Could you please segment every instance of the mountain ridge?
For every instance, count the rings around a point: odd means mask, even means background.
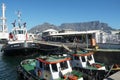
[[[33,33],[37,32],[41,32],[48,29],[55,29],[59,31],[60,30],[67,29],[71,29],[76,31],[80,31],[93,30],[103,30],[108,32],[112,30],[116,30],[115,29],[111,27],[106,23],[105,23],[98,21],[91,21],[87,22],[83,22],[69,23],[63,23],[59,26],[53,25],[55,24],[51,24],[46,22],[40,25],[38,25],[30,29],[29,32]]]

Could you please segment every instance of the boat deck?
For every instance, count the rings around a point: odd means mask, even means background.
[[[32,61],[27,62],[29,61],[24,61],[22,64],[22,66],[26,69],[24,70],[31,71],[29,70],[34,70],[34,69],[36,65],[36,60],[30,60]]]

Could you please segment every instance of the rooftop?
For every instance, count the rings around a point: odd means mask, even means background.
[[[92,52],[86,51],[76,51],[78,52],[73,52],[73,55],[76,56],[88,56],[93,54],[95,52],[90,51]]]
[[[65,56],[47,56],[49,57],[45,56],[43,56],[36,59],[44,63],[49,64],[54,64],[62,62],[69,60],[71,59]]]

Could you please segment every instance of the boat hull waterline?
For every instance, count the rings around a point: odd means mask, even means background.
[[[2,52],[3,50],[4,55],[11,55],[9,56],[16,55],[29,55],[34,53],[38,53],[40,48],[39,44],[37,43],[27,43],[25,46],[25,43],[16,43],[14,44],[8,44],[3,46],[1,50]],[[26,47],[26,45],[27,45],[27,46]]]

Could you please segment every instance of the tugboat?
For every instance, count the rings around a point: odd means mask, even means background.
[[[22,24],[21,23],[20,19],[21,15],[19,11],[18,13],[18,26],[16,26],[16,20],[14,21],[13,26],[12,32],[10,32],[9,36],[9,40],[7,44],[2,47],[1,51],[3,51],[5,55],[24,55],[25,54],[26,55],[31,54],[38,51],[39,49],[39,44],[34,42],[33,41],[33,36],[28,34],[27,31],[26,26],[26,22]]]
[[[87,74],[91,76],[94,76],[95,79],[100,80],[105,79],[103,78],[107,77],[112,74],[120,70],[120,65],[116,64],[112,65],[113,66],[108,66],[103,63],[97,62],[95,60],[93,54],[94,56],[94,52],[93,51],[89,51],[81,48],[82,49],[76,49],[69,53],[71,54],[69,54],[71,57],[71,62],[70,60],[73,69],[82,71],[82,72]]]
[[[3,24],[0,24],[0,43],[3,44],[7,43],[7,42],[9,39],[9,35],[6,23],[5,11],[6,7],[4,3],[2,5],[2,17],[0,19],[2,22],[1,23]]]
[[[51,56],[42,56],[35,59],[29,59],[23,60],[20,64],[20,66],[18,66],[17,71],[20,78],[22,78],[22,80],[83,80],[83,74],[79,71],[72,70],[71,66],[70,65],[70,57],[62,56],[53,55]]]
[[[94,56],[93,55],[94,53],[95,52],[82,49],[78,49],[80,50],[75,50],[75,51],[70,53],[71,59],[71,64],[74,70],[75,69],[79,70],[89,75],[93,76],[93,74],[96,79],[96,76],[98,80],[100,80],[104,78],[108,71],[105,66],[105,64],[101,63],[95,62]]]

